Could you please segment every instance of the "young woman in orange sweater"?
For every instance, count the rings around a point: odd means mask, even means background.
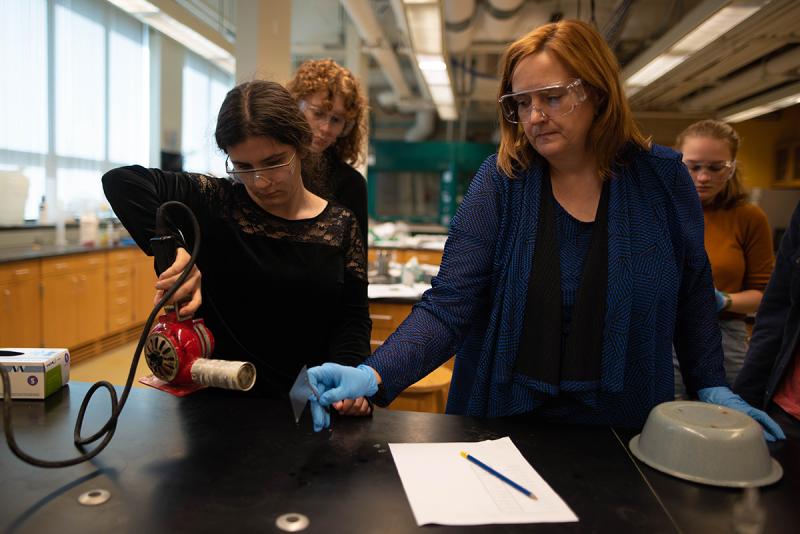
[[[677,138],[676,147],[681,152],[702,203],[705,226],[705,247],[711,263],[717,309],[722,337],[726,376],[729,383],[733,383],[742,366],[748,345],[745,317],[757,311],[774,264],[771,232],[765,213],[757,206],[748,202],[741,180],[741,173],[735,161],[741,138],[729,124],[715,120],[703,120],[690,125]],[[683,386],[676,362],[676,395],[683,396]]]

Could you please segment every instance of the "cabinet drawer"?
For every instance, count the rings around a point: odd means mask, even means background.
[[[373,325],[370,337],[371,341],[384,342],[394,331],[394,329],[388,328],[377,328]]]
[[[109,295],[108,304],[107,302],[109,315],[127,311],[130,316],[132,300],[130,295],[118,294],[116,295]]]
[[[132,287],[132,282],[130,277],[125,278],[121,278],[113,279],[109,278],[108,283],[108,290],[110,295],[116,293],[121,292],[125,293],[130,292],[130,288]]]
[[[108,270],[108,274],[109,280],[126,278],[130,278],[133,271],[133,267],[129,265],[115,265],[113,266],[109,265]]]
[[[402,323],[411,311],[412,305],[408,304],[378,303],[370,303],[369,308],[370,319],[372,320],[373,330],[387,329],[391,332]]]
[[[135,248],[130,248],[128,249],[116,250],[107,252],[108,265],[110,266],[130,264],[140,256],[139,250]]]
[[[128,326],[132,323],[132,315],[130,310],[125,311],[114,314],[109,314],[108,319],[108,325],[109,331],[114,331],[118,329],[124,328]]]
[[[12,283],[38,279],[40,272],[40,266],[38,261],[27,261],[25,262],[16,262],[0,265],[0,283]]]
[[[42,276],[59,275],[91,270],[103,267],[105,266],[105,255],[102,253],[90,253],[86,254],[80,254],[42,259],[41,270]]]

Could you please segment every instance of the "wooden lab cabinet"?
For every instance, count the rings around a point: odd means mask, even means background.
[[[146,255],[137,247],[108,252],[108,311],[109,331],[112,332],[145,322],[152,309],[155,290],[156,277],[153,265],[153,258]]]
[[[138,251],[131,249],[121,249],[107,252],[107,310],[108,332],[115,332],[131,326],[134,322],[133,304],[134,298],[134,260],[138,258]]]
[[[157,278],[155,273],[153,257],[145,255],[142,251],[138,249],[134,249],[136,255],[133,264],[133,307],[134,323],[139,324],[144,323],[147,319],[152,310],[155,291],[155,285]]]
[[[107,333],[107,321],[106,254],[101,252],[42,259],[41,265],[42,309],[42,337],[43,347],[70,347],[99,338]]]
[[[452,375],[453,358],[419,381],[409,387],[390,404],[389,409],[440,413],[444,413]],[[370,317],[372,321],[372,331],[370,341],[371,349],[373,353],[405,319],[411,311],[412,303],[377,302],[370,302]]]
[[[41,342],[41,327],[40,268],[38,259],[30,261],[17,262],[0,265],[0,347],[38,347]]]
[[[373,353],[403,321],[407,317],[411,310],[413,304],[407,303],[371,302],[369,306],[370,319],[372,320],[372,330],[370,338],[370,348]]]

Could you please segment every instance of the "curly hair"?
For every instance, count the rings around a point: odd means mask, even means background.
[[[643,150],[650,149],[650,140],[642,134],[635,122],[620,81],[619,65],[612,51],[600,33],[590,24],[577,20],[562,20],[538,27],[511,44],[505,51],[502,61],[502,77],[497,98],[511,92],[513,74],[518,64],[526,57],[544,51],[550,52],[576,77],[585,82],[596,101],[596,116],[589,132],[588,143],[594,150],[597,156],[600,176],[604,179],[611,177],[611,168],[614,163],[621,160],[626,147],[637,147]],[[514,177],[518,171],[527,167],[534,161],[541,158],[525,137],[523,127],[505,121],[498,103],[498,112],[501,129],[501,137],[497,163],[498,168],[509,177]]]
[[[740,144],[740,137],[731,125],[722,121],[711,119],[705,119],[692,124],[685,129],[677,136],[675,149],[682,152],[684,141],[690,137],[710,138],[725,142],[730,150],[731,158],[735,161]],[[731,178],[727,180],[724,187],[707,205],[713,209],[729,209],[741,205],[747,201],[748,195],[744,187],[739,166],[735,166]]]
[[[364,142],[367,136],[367,124],[368,104],[360,84],[349,70],[341,66],[331,59],[307,60],[301,64],[292,80],[288,82],[287,88],[295,99],[299,100],[322,91],[326,94],[324,106],[328,111],[332,108],[334,99],[338,94],[344,101],[346,120],[353,121],[354,126],[348,134],[338,139],[328,150],[333,152],[337,158],[352,165],[358,164],[364,157]]]

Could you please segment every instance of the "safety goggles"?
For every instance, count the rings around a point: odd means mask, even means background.
[[[506,94],[500,97],[499,102],[505,119],[512,123],[527,123],[531,121],[534,112],[541,114],[544,119],[555,118],[570,114],[576,107],[586,100],[586,94],[581,79],[572,79],[547,86]]]
[[[735,161],[717,161],[707,162],[688,160],[684,162],[690,174],[694,176],[698,175],[705,170],[708,175],[714,178],[727,180],[734,174],[735,166]]]
[[[291,166],[296,156],[296,150],[286,162],[259,168],[251,169],[244,169],[238,168],[230,162],[229,156],[226,160],[226,172],[235,179],[242,181],[254,180],[258,178],[264,179],[268,174],[273,173],[286,168],[291,172],[294,168],[289,166]]]
[[[308,120],[320,125],[326,123],[335,131],[340,130],[336,137],[345,137],[351,132],[355,122],[335,114],[326,111],[321,107],[310,103],[305,100],[300,100],[299,103],[300,110],[305,114]]]

